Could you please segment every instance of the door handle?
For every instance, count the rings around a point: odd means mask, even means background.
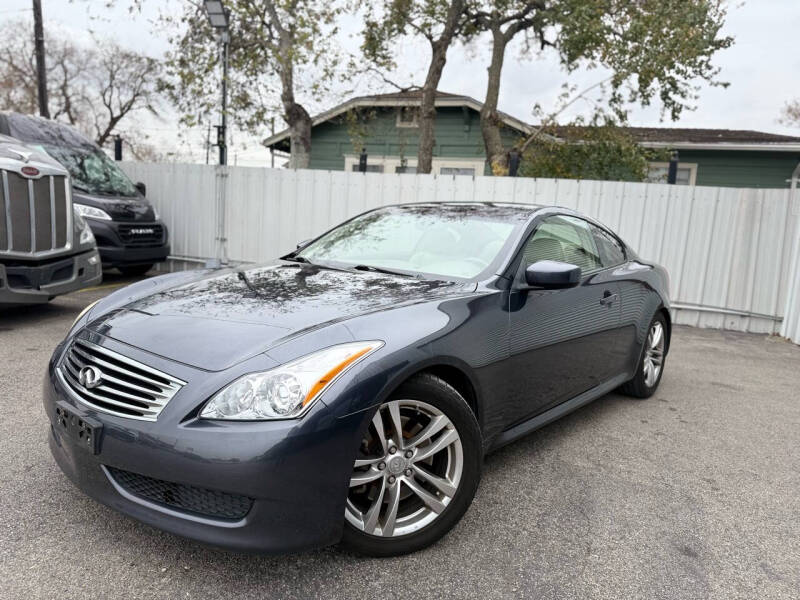
[[[609,292],[611,291],[606,291],[603,296],[600,300],[600,304],[604,306],[610,306],[618,300],[618,294]]]

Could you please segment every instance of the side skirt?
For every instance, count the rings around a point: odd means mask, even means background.
[[[495,439],[490,448],[493,451],[518,439],[548,424],[609,393],[630,379],[630,374],[622,374],[542,413],[503,432]]]

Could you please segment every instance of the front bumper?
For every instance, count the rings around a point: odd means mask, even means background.
[[[92,498],[118,511],[152,526],[205,543],[242,551],[265,552],[292,552],[333,544],[341,538],[346,493],[358,438],[365,419],[364,412],[338,417],[320,401],[303,419],[265,422],[212,422],[164,412],[155,423],[105,414],[75,400],[61,385],[51,364],[44,385],[44,407],[50,421],[49,445],[57,464],[75,485]],[[155,479],[253,498],[252,507],[243,518],[236,520],[214,518],[129,493],[108,473],[111,467]],[[97,454],[74,441],[59,428],[55,405],[62,400],[77,414],[101,423],[103,428]],[[190,384],[169,402],[187,407],[186,394],[193,393]]]
[[[162,262],[168,257],[170,250],[168,231],[165,224],[159,221],[151,223],[141,223],[137,221],[106,221],[87,218],[97,242],[98,249],[104,267],[109,268],[141,265]],[[157,229],[162,234],[156,235],[146,233],[139,236],[135,233],[131,233],[131,229],[145,232]]]
[[[21,263],[11,266],[0,263],[0,305],[24,305],[45,303],[54,297],[99,283],[102,279],[102,271],[97,250],[93,249],[87,252],[71,256],[54,259],[42,264],[28,266]]]

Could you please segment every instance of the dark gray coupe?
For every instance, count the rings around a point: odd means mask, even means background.
[[[44,386],[44,407],[51,421],[50,446],[58,465],[81,490],[112,508],[164,530],[212,544],[243,550],[285,552],[338,543],[366,555],[392,555],[418,550],[440,539],[465,514],[478,486],[483,455],[617,388],[638,398],[651,396],[659,384],[669,346],[671,324],[667,295],[668,277],[663,268],[642,260],[611,231],[586,216],[562,208],[475,203],[393,205],[359,215],[269,265],[178,273],[145,280],[113,293],[84,311],[53,355]]]

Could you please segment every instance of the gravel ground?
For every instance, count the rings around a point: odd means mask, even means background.
[[[429,598],[721,598],[799,598],[800,589],[800,348],[776,338],[677,327],[660,392],[646,402],[611,394],[486,458],[482,482],[473,506],[451,534],[431,549],[403,558],[377,560],[354,557],[335,548],[299,555],[269,557],[235,554],[203,546],[139,524],[83,497],[63,476],[51,458],[46,443],[47,423],[40,402],[40,382],[51,350],[82,307],[126,281],[108,277],[106,286],[57,299],[47,306],[0,311],[0,457],[0,598]]]

